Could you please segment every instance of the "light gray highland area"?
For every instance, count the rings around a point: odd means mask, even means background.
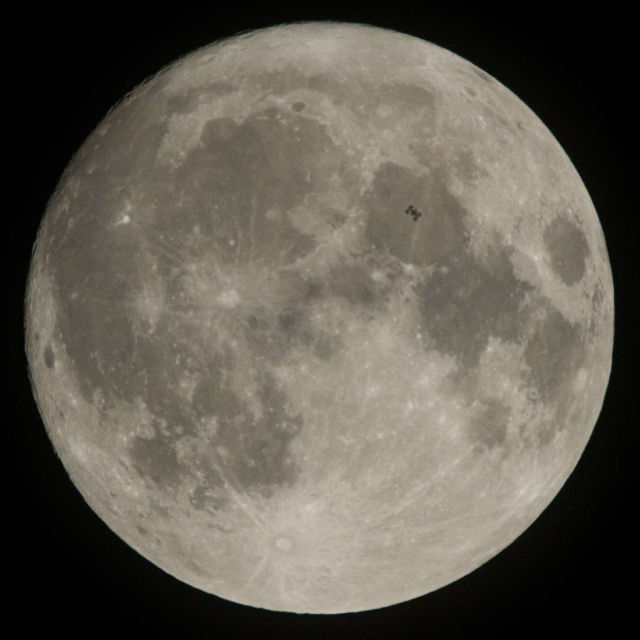
[[[538,118],[502,84],[451,52],[401,33],[357,24],[300,23],[261,30],[210,45],[178,61],[138,87],[108,114],[73,158],[49,204],[37,238],[27,291],[26,340],[34,392],[49,435],[74,484],[101,519],[136,551],[183,582],[235,602],[280,611],[334,613],[385,607],[440,588],[477,568],[519,536],[547,506],[574,469],[598,417],[610,371],[613,333],[613,285],[603,234],[590,198],[568,157]]]

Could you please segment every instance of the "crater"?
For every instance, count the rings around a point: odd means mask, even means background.
[[[322,333],[316,340],[313,345],[313,353],[319,358],[324,361],[330,360],[335,353],[341,348],[342,342],[338,336],[328,333]]]
[[[485,82],[488,83],[493,83],[494,79],[488,74],[477,67],[472,65],[471,64],[471,69],[476,75],[477,76]]]
[[[275,542],[276,548],[283,552],[287,552],[293,549],[293,544],[292,540],[286,537],[278,537]]]
[[[556,217],[547,227],[543,234],[543,240],[550,259],[552,270],[567,286],[576,285],[582,278],[586,269],[586,260],[589,254],[589,248],[585,236],[579,227],[566,216],[562,215]]]
[[[200,485],[194,489],[190,495],[190,502],[196,510],[202,510],[217,511],[224,506],[225,502],[222,498],[212,494],[212,489],[204,485]]]
[[[201,577],[201,578],[210,579],[212,578],[212,574],[205,569],[203,565],[188,557],[181,558],[183,565],[195,574]]]
[[[44,348],[43,355],[45,364],[48,369],[53,369],[55,365],[55,358],[53,350],[51,344],[49,344]]]

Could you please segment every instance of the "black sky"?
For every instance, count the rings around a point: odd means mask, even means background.
[[[205,3],[193,9],[185,1],[169,6],[110,2],[97,9],[93,3],[56,3],[44,11],[27,4],[5,15],[4,34],[16,39],[3,65],[9,88],[5,153],[11,165],[2,257],[7,345],[3,394],[7,427],[4,532],[9,535],[4,572],[10,591],[5,617],[21,626],[21,637],[188,639],[195,638],[506,638],[625,637],[638,624],[638,531],[636,521],[640,459],[637,401],[638,303],[639,107],[635,94],[640,54],[631,13],[624,3],[601,3],[601,9],[588,8],[588,3],[537,2],[533,3],[438,2],[370,4],[315,2]],[[31,246],[45,205],[70,157],[111,106],[139,82],[179,56],[219,38],[273,24],[310,19],[364,22],[413,34],[450,49],[496,77],[535,111],[564,147],[584,181],[599,214],[606,237],[614,274],[617,319],[613,372],[602,415],[576,471],[548,509],[519,539],[492,561],[465,578],[423,598],[383,610],[342,616],[299,616],[261,611],[229,603],[179,583],[129,549],[89,509],[54,455],[39,418],[26,376],[22,334],[22,301]]]

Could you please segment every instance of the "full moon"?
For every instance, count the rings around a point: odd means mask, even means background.
[[[610,374],[613,337],[613,286],[606,245],[597,214],[577,171],[553,135],[528,107],[494,78],[452,52],[403,33],[359,24],[311,22],[277,26],[232,37],[190,53],[138,86],[107,114],[73,157],[48,205],[35,242],[25,301],[26,349],[34,395],[49,436],[71,479],[95,513],[125,542],[174,578],[227,600],[272,610],[306,613],[342,613],[385,607],[429,593],[473,571],[514,541],[545,509],[574,469],[598,418]]]

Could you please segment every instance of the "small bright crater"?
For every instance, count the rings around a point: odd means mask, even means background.
[[[292,549],[293,545],[292,541],[286,537],[279,537],[275,543],[276,548],[282,551],[289,551]]]
[[[218,301],[221,305],[225,307],[232,308],[236,306],[240,301],[240,296],[236,290],[226,290],[221,293],[218,297]]]

